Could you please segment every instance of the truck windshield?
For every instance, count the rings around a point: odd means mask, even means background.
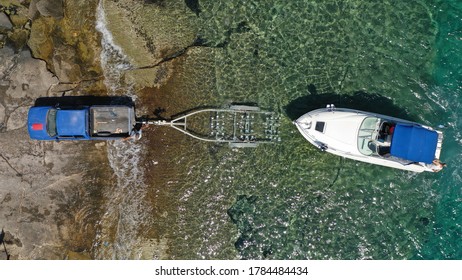
[[[50,109],[47,115],[47,132],[51,138],[57,135],[56,124],[56,116],[57,110],[55,109]]]

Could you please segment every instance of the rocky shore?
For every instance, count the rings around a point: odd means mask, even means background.
[[[7,252],[0,251],[0,258],[21,259],[46,259],[91,258],[91,249],[97,226],[103,189],[112,183],[109,179],[112,175],[104,143],[37,142],[29,139],[26,126],[28,108],[40,97],[67,95],[106,94],[99,58],[100,46],[100,36],[95,30],[95,12],[97,1],[65,1],[59,0],[5,1],[1,0],[0,6],[0,141],[2,148],[0,152],[0,225],[5,233],[4,240]]]

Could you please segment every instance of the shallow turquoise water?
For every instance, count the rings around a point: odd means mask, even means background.
[[[434,47],[437,54],[434,63],[431,88],[440,95],[440,99],[445,109],[445,114],[438,115],[441,121],[447,121],[451,128],[446,131],[446,139],[444,157],[451,165],[441,176],[438,191],[438,198],[435,202],[434,214],[435,220],[428,241],[416,256],[420,258],[433,259],[442,259],[447,258],[462,259],[462,244],[460,240],[462,233],[461,225],[462,221],[462,178],[460,177],[462,164],[460,157],[461,149],[461,121],[460,113],[462,99],[461,95],[462,91],[462,56],[460,50],[462,50],[462,3],[458,1],[443,1],[438,3],[438,12],[435,20],[440,24]]]
[[[217,48],[214,62],[216,90],[211,98],[219,104],[229,102],[256,102],[262,107],[278,111],[283,115],[282,143],[274,146],[262,146],[254,150],[231,150],[226,147],[194,142],[208,153],[199,155],[193,150],[174,159],[180,164],[188,167],[176,190],[178,214],[172,231],[173,245],[170,250],[172,258],[319,259],[462,259],[462,185],[460,152],[462,143],[460,109],[462,102],[462,4],[458,1],[344,1],[284,0],[208,1],[199,1],[200,36],[205,45]],[[311,109],[330,103],[402,117],[432,125],[446,124],[442,158],[449,166],[439,174],[417,174],[346,160],[317,150],[301,137],[290,120]]]

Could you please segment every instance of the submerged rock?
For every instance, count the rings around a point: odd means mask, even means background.
[[[201,12],[199,4],[199,0],[185,0],[185,2],[188,8],[190,8],[192,12],[194,12],[198,17],[200,13]]]
[[[31,10],[35,10],[40,13],[40,15],[48,17],[61,18],[64,16],[63,1],[64,0],[32,0],[30,6]]]
[[[69,251],[67,254],[67,255],[66,259],[71,260],[91,260],[91,255],[89,253],[85,252],[79,252]]]
[[[183,13],[186,4],[183,0],[163,1],[153,1],[137,2],[126,0],[115,1],[103,0],[103,8],[105,15],[105,23],[108,29],[112,34],[114,44],[120,46],[134,68],[154,65],[163,59],[184,49],[192,44],[195,40],[197,36],[198,26],[197,17],[192,13]]]

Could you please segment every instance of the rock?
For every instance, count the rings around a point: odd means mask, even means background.
[[[61,83],[73,83],[78,82],[82,79],[82,75],[80,65],[73,62],[76,61],[75,49],[68,47],[64,46],[56,50],[54,55],[52,61],[54,68],[54,72],[58,78]]]
[[[55,84],[51,86],[49,90],[50,93],[60,93],[68,91],[70,91],[76,88],[79,84]]]
[[[67,259],[70,260],[91,260],[91,255],[89,253],[85,252],[78,252],[68,251],[66,260]]]
[[[4,134],[0,137],[1,155],[5,158],[0,158],[0,206],[1,226],[5,232],[10,232],[12,236],[5,236],[7,243],[6,247],[13,259],[65,259],[68,251],[78,252],[89,257],[85,252],[90,252],[93,238],[96,234],[94,229],[98,215],[98,206],[102,204],[95,198],[104,185],[91,179],[92,183],[84,181],[87,176],[87,170],[99,169],[96,174],[102,173],[111,178],[111,170],[108,164],[104,162],[105,150],[97,150],[92,144],[63,142],[63,143],[31,141],[28,136],[26,129],[17,129]],[[2,253],[3,247],[0,243],[0,258]],[[22,176],[16,174],[21,172]]]
[[[37,18],[40,14],[37,8],[37,2],[41,1],[39,0],[33,0],[30,2],[29,9],[29,18],[33,20]]]
[[[18,50],[22,50],[27,44],[28,39],[29,35],[29,31],[25,29],[14,28],[12,32],[8,32],[8,38],[13,44],[15,49]]]
[[[47,95],[47,92],[51,85],[58,83],[58,79],[51,73],[47,70],[45,62],[33,58],[28,50],[21,52],[16,65],[12,70],[8,78],[9,82],[9,86],[6,91],[6,95],[14,99],[28,97],[34,100],[39,97]]]
[[[19,15],[10,15],[10,19],[14,27],[21,28],[26,25],[26,24],[28,21],[29,20],[27,16],[22,15],[18,14]]]
[[[27,119],[28,108],[30,108],[26,106],[24,106],[18,108],[11,113],[8,119],[7,126],[7,131],[18,129],[23,127],[26,125]]]
[[[95,144],[95,147],[99,149],[105,147],[106,143],[104,142],[99,142]]]
[[[3,240],[5,244],[14,245],[19,246],[17,247],[21,247],[23,246],[20,240],[11,233],[12,232],[7,231],[5,232],[4,233],[4,240]]]
[[[0,6],[2,7],[2,11],[0,14],[0,36],[1,34],[0,48],[2,48],[5,43],[8,42],[13,44],[16,50],[22,50],[26,43],[29,36],[28,23],[29,23],[28,10],[26,6],[27,4],[22,1],[19,2],[15,1],[6,1],[6,3],[0,1]]]
[[[53,18],[47,17],[41,17],[33,21],[31,28],[31,33],[29,38],[28,43],[34,57],[39,58],[47,62],[50,68],[53,69],[51,61],[51,58],[53,54],[54,44],[51,35],[54,29],[55,21],[57,21]]]
[[[19,6],[31,4],[31,9],[25,9],[32,20],[30,45],[34,56],[40,59],[33,59],[30,52],[14,50],[10,44],[0,49],[0,117],[1,145],[0,172],[0,207],[1,227],[13,234],[14,239],[8,238],[7,248],[13,259],[77,259],[90,258],[93,247],[93,241],[99,230],[98,222],[104,213],[100,213],[105,188],[113,189],[113,172],[107,160],[106,142],[97,146],[90,143],[56,142],[34,141],[29,138],[25,126],[27,118],[27,111],[37,97],[59,95],[48,89],[81,91],[90,94],[96,85],[101,93],[106,93],[104,85],[97,77],[102,76],[100,62],[100,34],[95,31],[95,11],[99,0],[64,0],[65,12],[60,19],[58,11],[46,8],[55,8],[49,3],[57,3],[61,1],[19,0],[0,0],[0,5],[12,5]],[[23,25],[25,18],[15,17],[7,32],[14,32],[10,29],[27,30]],[[56,76],[50,71],[54,71],[64,79],[76,79],[79,83],[67,84],[60,84]],[[23,33],[17,33],[19,38]]]
[[[125,83],[130,84],[134,84],[135,88],[139,89],[147,87],[156,87],[158,88],[166,83],[171,75],[173,71],[171,65],[161,65],[163,66],[153,68],[141,69],[134,70],[126,72],[124,77],[125,79]]]
[[[37,2],[36,3],[36,7],[38,11],[43,16],[47,16],[57,18],[62,18],[64,15],[63,5],[63,1],[61,0],[41,0]]]
[[[1,60],[0,67],[0,86],[5,86],[9,85],[9,81],[5,80],[15,64],[15,56],[14,51],[12,48],[8,47],[2,47],[4,48],[0,48],[0,62]]]
[[[5,113],[5,109],[3,105],[1,103],[0,105],[0,130],[3,126],[4,128]]]
[[[0,27],[3,27],[7,29],[11,29],[13,26],[9,19],[7,15],[3,13],[0,13]]]
[[[94,0],[89,1],[79,0],[67,1],[55,0],[31,1],[31,6],[29,11],[33,18],[31,29],[31,34],[28,43],[34,57],[44,60],[47,64],[48,69],[54,73],[62,83],[78,83],[84,80],[92,80],[96,79],[102,75],[99,53],[100,53],[100,39],[99,35],[95,30],[95,11],[98,1]],[[60,14],[64,10],[68,12]]]
[[[28,10],[27,3],[22,3],[26,1],[19,1],[11,0],[13,1],[8,1],[6,2],[10,2],[3,6],[6,7],[5,13],[9,18],[12,24],[15,28],[21,28],[27,23],[29,19]]]

